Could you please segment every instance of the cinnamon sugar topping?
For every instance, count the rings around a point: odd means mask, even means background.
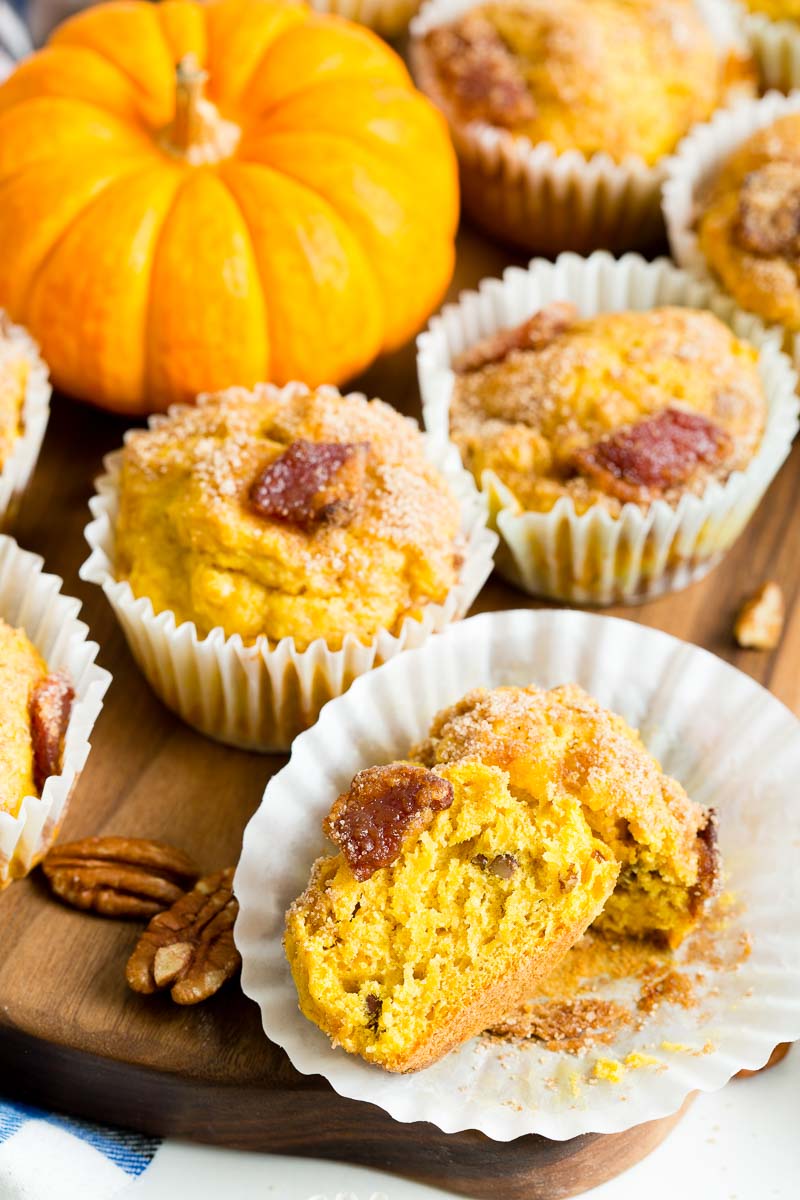
[[[445,85],[453,94],[465,120],[482,120],[498,126],[511,128],[536,117],[536,108],[525,78],[514,57],[491,22],[480,13],[467,13],[457,26],[435,28],[428,33],[425,40]]]
[[[775,161],[765,165],[747,175],[742,184],[739,196],[739,212],[735,235],[742,248],[756,255],[796,258],[800,253],[800,164],[783,161]]]
[[[458,373],[469,373],[493,363],[501,362],[514,350],[541,350],[569,328],[577,318],[577,309],[570,302],[556,301],[549,304],[515,327],[499,331],[480,340],[454,359],[452,368]]]

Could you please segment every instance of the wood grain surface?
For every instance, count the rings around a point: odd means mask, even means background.
[[[339,1098],[320,1077],[302,1077],[262,1034],[257,1008],[233,985],[197,1009],[180,1009],[163,997],[136,997],[124,984],[124,967],[139,926],[83,915],[51,901],[38,873],[0,894],[0,1092],[152,1132],[246,1147],[341,1158],[401,1172],[468,1195],[554,1200],[600,1182],[634,1162],[665,1136],[677,1117],[606,1138],[589,1135],[561,1145],[532,1137],[501,1146],[474,1132],[446,1137],[430,1125],[400,1126],[378,1109]],[[77,579],[86,550],[82,532],[88,518],[87,502],[104,453],[119,446],[126,423],[58,397],[36,477],[26,497],[14,533],[22,545],[43,555],[48,568],[64,578],[66,592],[84,600],[83,614],[101,648],[99,660],[115,677],[61,838],[98,834],[136,835],[166,840],[184,848],[209,870],[235,863],[244,825],[259,802],[267,780],[285,761],[224,748],[192,732],[160,704],[139,674],[101,591]],[[682,593],[633,608],[608,610],[704,646],[752,675],[796,712],[800,712],[800,446],[796,448],[739,543],[707,579]],[[740,651],[731,640],[732,617],[743,598],[768,577],[783,586],[789,612],[782,645],[772,654]],[[418,416],[414,347],[377,363],[355,386]],[[467,232],[461,236],[458,276],[451,295],[508,265],[508,254]],[[479,598],[474,611],[534,606],[528,597],[493,578]]]

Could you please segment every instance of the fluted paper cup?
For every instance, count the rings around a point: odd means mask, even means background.
[[[0,366],[5,353],[20,354],[27,360],[29,367],[22,413],[23,432],[16,442],[0,473],[0,531],[8,528],[14,520],[21,497],[35,469],[49,417],[51,390],[48,370],[39,353],[38,346],[23,328],[12,323],[0,309]]]
[[[716,1091],[739,1069],[763,1066],[775,1044],[800,1037],[800,876],[796,862],[800,825],[795,782],[800,772],[800,725],[787,709],[751,679],[705,651],[642,625],[575,611],[514,611],[474,616],[356,682],[346,695],[325,707],[316,726],[296,740],[288,765],[269,782],[261,805],[247,826],[234,887],[241,908],[234,935],[243,958],[242,989],[260,1006],[264,1032],[303,1074],[322,1074],[341,1095],[378,1105],[400,1121],[429,1121],[447,1133],[474,1128],[502,1142],[531,1132],[560,1140],[591,1132],[612,1133],[677,1111],[691,1091]],[[321,832],[321,819],[358,770],[405,756],[410,746],[425,737],[433,715],[474,688],[513,684],[549,687],[574,681],[640,730],[646,745],[695,800],[716,810],[726,889],[736,898],[727,921],[713,933],[715,955],[697,962],[703,933],[690,937],[675,954],[674,967],[699,972],[694,1007],[663,1003],[644,1020],[621,1028],[611,1044],[591,1048],[581,1057],[549,1049],[533,1039],[502,1043],[475,1038],[431,1067],[409,1076],[392,1075],[332,1045],[302,1014],[282,943],[285,909],[305,888],[314,859],[330,849]],[[594,1077],[600,1058],[639,1064],[624,1071],[620,1083]],[[624,979],[602,994],[630,1002]],[[736,953],[749,938],[750,955]]]
[[[588,157],[578,150],[559,152],[550,142],[532,143],[529,138],[477,121],[465,123],[455,118],[422,40],[430,30],[453,21],[476,6],[475,0],[429,0],[411,23],[410,61],[418,85],[447,116],[460,165],[463,206],[473,220],[497,238],[536,253],[551,256],[567,250],[585,253],[601,248],[617,252],[651,247],[663,237],[663,222],[659,206],[664,164],[648,165],[641,156],[631,155],[619,162],[603,151]],[[725,0],[695,0],[722,53],[748,54],[747,43]],[[730,102],[743,93],[741,85],[730,90]]]
[[[397,633],[384,630],[368,643],[347,634],[340,649],[332,651],[322,637],[299,651],[291,637],[272,644],[264,635],[248,645],[238,634],[227,638],[220,627],[201,637],[193,621],[178,623],[172,611],[155,612],[149,598],[135,596],[128,582],[115,576],[115,536],[122,451],[109,455],[90,506],[94,518],[84,532],[92,553],[81,569],[81,577],[102,587],[124,631],[132,654],[154,690],[165,704],[200,732],[230,745],[266,752],[285,751],[297,733],[315,721],[320,709],[329,700],[345,691],[356,677],[405,650],[421,645],[429,636],[465,615],[490,573],[497,537],[486,528],[487,506],[453,448],[440,445],[426,437],[426,451],[460,502],[463,557],[458,582],[442,603],[423,605],[418,616],[406,617]],[[288,384],[281,393],[309,390],[302,384]]]
[[[0,617],[15,628],[22,628],[43,657],[51,671],[65,671],[73,685],[75,695],[64,743],[61,773],[47,779],[40,796],[25,797],[16,816],[0,810],[0,890],[13,880],[28,873],[49,849],[65,816],[70,796],[90,751],[90,737],[111,679],[109,673],[95,664],[98,646],[87,638],[88,627],[79,620],[80,602],[61,593],[62,580],[44,572],[42,558],[22,550],[9,536],[0,535]]]
[[[367,26],[386,38],[396,38],[406,30],[412,18],[419,9],[420,0],[311,0],[311,6],[318,12],[335,14]]]
[[[677,262],[699,278],[718,283],[700,248],[696,231],[696,223],[704,190],[732,154],[753,134],[787,114],[800,111],[800,90],[786,96],[773,91],[761,98],[717,113],[710,122],[697,126],[681,143],[676,153],[667,163],[662,204],[671,251]],[[784,348],[791,353],[796,366],[800,365],[800,334],[782,328]]]
[[[517,324],[554,299],[574,302],[582,317],[620,310],[648,310],[665,304],[710,309],[738,335],[759,347],[758,368],[768,402],[767,424],[760,447],[745,470],[733,473],[725,483],[712,482],[701,496],[686,493],[675,507],[660,499],[643,508],[628,502],[616,518],[599,504],[578,515],[570,497],[562,497],[548,513],[525,511],[493,471],[484,471],[481,482],[489,501],[491,522],[501,536],[496,565],[502,574],[529,593],[572,603],[605,605],[643,600],[684,587],[708,572],[736,540],[788,453],[799,423],[796,378],[788,359],[779,349],[779,337],[714,289],[663,259],[650,263],[634,254],[616,260],[601,251],[585,259],[567,253],[552,263],[536,258],[527,269],[509,268],[500,279],[484,280],[477,291],[464,293],[457,304],[447,306],[418,339],[418,369],[426,429],[442,442],[449,437],[449,411],[455,380],[451,364],[456,355],[486,335]]]
[[[800,86],[800,22],[789,20],[774,20],[762,13],[750,11],[745,4],[733,0],[746,37],[757,64],[761,85],[764,90],[775,89],[787,93]]]

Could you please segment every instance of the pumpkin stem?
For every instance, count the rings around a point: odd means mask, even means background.
[[[240,137],[240,128],[232,122],[223,119],[214,104],[204,97],[204,89],[208,76],[194,54],[187,54],[176,64],[175,83],[175,116],[169,127],[160,134],[159,141],[163,149],[171,156],[193,165],[217,162],[233,154]]]
[[[187,54],[178,63],[176,69],[176,98],[175,115],[171,133],[172,144],[177,151],[184,154],[204,139],[204,124],[200,108],[204,87],[207,80],[207,72],[201,68],[195,54]]]

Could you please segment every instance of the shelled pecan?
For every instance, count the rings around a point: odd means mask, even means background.
[[[120,837],[90,837],[75,842],[56,846],[45,857],[42,868],[54,894],[70,906],[112,917],[149,917],[167,908],[180,898],[199,876],[199,868],[184,852],[162,843],[143,839]]]
[[[46,677],[34,688],[30,702],[30,716],[33,751],[34,783],[40,793],[48,777],[60,773],[64,741],[75,696],[74,688],[68,678],[59,672]]]
[[[173,1001],[182,1005],[195,1004],[213,995],[238,968],[241,960],[233,941],[233,928],[238,911],[238,904],[232,893],[233,868],[228,868],[200,880],[191,892],[182,897],[168,910],[153,917],[129,959],[126,971],[127,982],[134,991],[147,995],[169,987]]]

